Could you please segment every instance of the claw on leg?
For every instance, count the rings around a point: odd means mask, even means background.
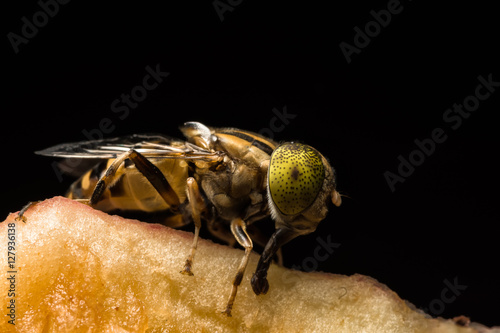
[[[232,317],[231,311],[232,309],[232,304],[230,307],[229,303],[224,311],[221,311],[222,314],[226,314],[228,317]]]
[[[251,280],[252,289],[256,295],[265,294],[269,291],[269,283],[267,279],[267,273],[271,263],[272,258],[281,247],[281,246],[285,244],[292,239],[299,235],[293,229],[279,228],[275,232],[271,237],[268,242],[260,258],[255,272]]]
[[[186,260],[184,268],[180,273],[185,274],[183,275],[193,276],[192,270],[192,266],[196,250],[199,237],[199,229],[197,226],[195,229],[194,239],[191,247],[190,254]]]
[[[182,274],[190,276],[191,276],[195,275],[193,274],[191,269],[192,265],[192,260],[188,259],[187,259],[183,270],[179,272]]]

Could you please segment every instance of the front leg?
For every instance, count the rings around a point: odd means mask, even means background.
[[[290,229],[284,228],[278,228],[274,233],[269,240],[261,256],[259,261],[255,272],[251,280],[252,289],[256,295],[265,294],[267,293],[269,288],[269,284],[267,280],[267,274],[268,270],[273,258],[276,253],[281,247],[283,245],[294,238],[300,234]]]

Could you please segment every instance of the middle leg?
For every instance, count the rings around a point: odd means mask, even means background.
[[[236,275],[234,279],[230,295],[227,304],[226,309],[222,312],[228,315],[226,316],[231,316],[231,312],[237,292],[237,288],[241,283],[248,261],[250,255],[253,247],[253,243],[246,230],[246,224],[241,218],[237,218],[231,221],[231,230],[238,243],[245,248],[245,252],[244,256],[241,261]]]

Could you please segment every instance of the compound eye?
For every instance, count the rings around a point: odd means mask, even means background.
[[[282,214],[289,215],[294,215],[300,213],[312,204],[321,190],[325,175],[324,167],[321,156],[315,149],[307,145],[296,143],[286,143],[275,149],[271,156],[268,174],[268,181],[269,191],[273,202]]]

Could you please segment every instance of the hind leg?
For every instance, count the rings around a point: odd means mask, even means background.
[[[201,216],[206,210],[206,206],[204,201],[199,190],[198,185],[196,181],[192,176],[187,179],[187,196],[190,204],[191,210],[191,215],[193,219],[195,226],[195,230],[194,237],[189,256],[186,260],[184,268],[180,273],[192,276],[192,267],[195,254],[197,247],[199,237],[199,233],[201,226]]]

